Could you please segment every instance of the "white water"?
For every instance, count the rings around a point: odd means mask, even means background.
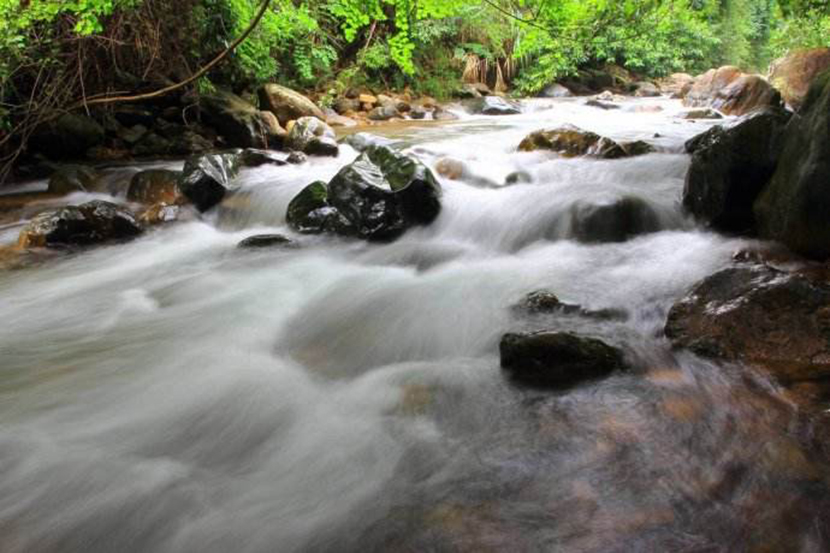
[[[475,174],[498,184],[515,169],[530,172],[533,183],[491,188],[444,180],[443,212],[436,222],[385,246],[299,236],[301,250],[241,251],[234,246],[244,237],[265,232],[289,233],[283,218],[288,201],[310,181],[328,178],[357,154],[346,146],[337,160],[313,160],[309,165],[257,169],[244,174],[244,189],[203,221],[166,226],[130,244],[98,248],[23,270],[0,272],[0,552],[59,551],[259,552],[264,551],[741,551],[761,521],[798,550],[818,551],[828,542],[822,525],[807,514],[795,528],[785,525],[786,498],[804,493],[775,459],[794,446],[792,411],[747,388],[735,371],[671,352],[660,336],[667,309],[698,280],[730,264],[732,254],[746,243],[699,230],[679,212],[679,199],[688,160],[682,142],[709,126],[673,118],[680,104],[661,100],[629,104],[660,104],[663,113],[606,112],[563,101],[531,101],[521,117],[481,118],[393,133],[402,145],[431,165],[445,155],[464,161]],[[504,332],[538,325],[585,330],[625,346],[638,358],[638,371],[557,394],[529,392],[508,383],[498,368],[497,343]],[[619,244],[583,245],[568,239],[569,211],[575,203],[605,203],[630,194],[643,198],[659,213],[664,230]],[[601,161],[516,153],[516,145],[529,131],[566,122],[618,139],[646,139],[661,152],[629,160]],[[525,294],[543,288],[588,308],[623,308],[631,315],[625,323],[590,323],[578,320],[517,321],[509,308]],[[677,420],[666,401],[699,405],[693,420]],[[709,497],[710,489],[726,486],[727,497]]]

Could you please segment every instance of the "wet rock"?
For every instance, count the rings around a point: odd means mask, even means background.
[[[291,247],[295,245],[293,241],[283,235],[277,234],[264,234],[249,237],[241,241],[237,247],[244,249],[255,249],[281,247]]]
[[[225,140],[225,144],[232,147],[251,148],[268,148],[268,138],[279,131],[272,127],[274,122],[266,120],[258,109],[235,94],[225,91],[218,91],[213,93],[202,95],[200,99],[200,109],[203,119],[210,125],[216,129]]]
[[[517,305],[513,306],[514,313],[522,315],[571,315],[600,320],[625,320],[628,316],[624,310],[614,309],[590,310],[585,309],[579,305],[563,303],[553,292],[545,290],[533,291],[523,298]]]
[[[535,131],[527,136],[519,145],[519,150],[527,152],[539,150],[548,150],[556,152],[565,157],[590,156],[611,159],[636,156],[653,151],[652,147],[643,141],[621,144],[607,138],[571,125],[564,125],[555,129]]]
[[[473,114],[496,115],[513,115],[521,113],[521,108],[518,103],[507,100],[498,96],[484,96],[470,101],[466,104],[469,112]]]
[[[182,218],[183,211],[183,207],[179,205],[171,205],[162,202],[150,206],[139,213],[137,218],[140,223],[145,226],[154,226],[177,221]]]
[[[681,119],[692,120],[697,120],[706,119],[711,120],[722,119],[723,115],[711,108],[702,108],[698,109],[692,109],[678,114],[677,117]]]
[[[306,117],[315,117],[321,120],[325,120],[325,115],[313,102],[306,97],[291,89],[275,84],[266,84],[259,90],[260,108],[272,112],[283,127],[290,121]]]
[[[628,196],[606,205],[578,204],[572,209],[571,235],[579,241],[589,243],[603,243],[624,242],[636,236],[661,231],[660,217],[644,199]]]
[[[755,110],[767,107],[778,107],[781,103],[781,95],[762,76],[743,74],[737,67],[727,66],[718,69],[713,69],[697,78],[694,85],[684,99],[684,105],[691,107],[710,107],[718,110],[728,115],[743,115]]]
[[[126,240],[134,238],[142,233],[142,229],[132,212],[125,208],[112,203],[97,200],[77,206],[69,206],[53,211],[44,212],[37,216],[21,231],[18,244],[23,248],[81,245],[89,245],[118,240]]]
[[[121,127],[117,133],[117,137],[129,146],[133,146],[139,142],[149,131],[148,128],[142,125],[137,125],[130,127]]]
[[[263,131],[265,134],[265,145],[269,148],[277,148],[282,146],[287,136],[287,132],[280,124],[276,116],[271,111],[257,111],[258,115],[263,127]]]
[[[654,83],[642,81],[634,84],[634,90],[633,94],[637,97],[658,97],[662,94],[659,87],[654,84]]]
[[[776,60],[771,64],[769,74],[769,81],[775,88],[781,92],[784,101],[795,110],[799,110],[807,96],[811,83],[822,73],[830,68],[830,48],[814,48],[816,49],[799,50],[792,52],[785,56]]]
[[[169,150],[172,155],[186,155],[203,153],[213,149],[214,145],[213,141],[198,133],[187,129],[180,134],[168,138],[169,142]]]
[[[392,240],[412,226],[430,223],[439,215],[441,188],[430,170],[420,162],[387,147],[373,146],[364,151],[356,161],[342,169],[329,183],[329,202],[355,226],[359,237],[370,240]]]
[[[556,388],[566,388],[585,381],[604,377],[627,368],[622,352],[600,340],[566,332],[540,332],[538,333],[512,333],[504,335],[500,343],[501,367],[517,382],[537,387]]]
[[[385,121],[396,117],[400,117],[400,113],[394,106],[388,105],[377,107],[371,110],[368,115],[368,119],[375,121]]]
[[[467,169],[463,162],[459,160],[451,158],[443,158],[436,163],[435,168],[436,172],[441,176],[450,180],[458,180],[462,178],[467,171]]]
[[[132,127],[140,124],[146,128],[152,127],[155,123],[157,117],[154,111],[145,106],[125,104],[117,107],[113,114],[116,121],[126,127]]]
[[[221,202],[229,190],[235,189],[234,181],[239,169],[239,153],[228,153],[226,154],[210,154],[190,158],[185,163],[184,168],[179,180],[179,190],[201,211],[206,211]]]
[[[347,236],[356,234],[350,221],[340,214],[337,209],[331,206],[328,200],[328,185],[322,181],[316,181],[306,187],[296,196],[290,202],[287,209],[286,219],[289,226],[298,232],[306,234],[332,233]]]
[[[299,165],[307,162],[308,160],[307,156],[303,152],[290,152],[286,160],[290,164]]]
[[[518,170],[520,171],[515,171],[507,175],[505,179],[505,185],[528,184],[533,182],[533,177],[526,171]]]
[[[385,137],[364,132],[360,132],[348,136],[342,141],[360,153],[372,146],[390,146],[393,142],[393,141]]]
[[[241,152],[239,160],[240,164],[245,167],[259,167],[263,165],[271,165],[280,166],[288,164],[288,156],[287,154],[266,150],[248,148]]]
[[[52,159],[75,159],[80,158],[90,149],[103,143],[105,136],[105,130],[99,123],[90,117],[75,113],[66,113],[55,120],[38,127],[29,140],[30,148]]]
[[[320,182],[310,185],[290,203],[287,220],[299,232],[334,232],[339,234],[354,235],[367,240],[393,240],[412,226],[428,224],[436,218],[440,210],[440,186],[428,168],[416,160],[384,146],[371,146],[364,151],[356,161],[340,170],[327,186]]]
[[[52,174],[49,180],[48,187],[48,193],[53,194],[65,195],[75,192],[89,192],[95,189],[101,178],[101,174],[91,167],[76,165],[67,165],[60,168]]]
[[[181,174],[180,172],[161,169],[152,169],[137,173],[132,177],[127,194],[127,200],[149,204],[159,203],[174,204],[180,203],[184,199],[178,185]]]
[[[573,93],[566,87],[558,83],[554,83],[545,88],[540,94],[541,97],[548,98],[561,98],[572,97]]]
[[[739,233],[752,231],[755,227],[753,204],[774,173],[780,157],[783,131],[790,116],[785,110],[779,108],[764,110],[748,116],[728,128],[715,127],[689,141],[685,147],[694,154],[686,179],[683,195],[683,206],[699,220],[719,230]]]
[[[334,131],[323,121],[315,117],[302,117],[295,122],[289,132],[286,144],[289,148],[310,155],[329,156],[336,157],[339,151]]]
[[[488,86],[482,83],[465,83],[452,94],[457,98],[464,99],[476,99],[485,96],[491,95],[492,93]]]
[[[783,149],[780,154],[780,161],[771,181],[758,199],[754,209],[761,236],[781,241],[795,251],[808,257],[822,260],[830,257],[830,185],[830,84],[830,72],[826,72],[814,82],[799,114],[793,117],[783,134]]]
[[[621,109],[621,106],[609,102],[605,102],[597,99],[590,99],[585,102],[585,106],[593,107],[605,110]]]
[[[830,378],[830,285],[765,267],[756,266],[726,269],[704,280],[684,299],[674,305],[669,314],[665,330],[675,347],[689,349],[703,356],[746,363],[769,373],[785,384],[789,384]]]

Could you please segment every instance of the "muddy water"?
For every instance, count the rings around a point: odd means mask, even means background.
[[[391,245],[369,245],[330,238],[297,237],[303,248],[252,252],[235,248],[240,239],[261,232],[287,233],[284,211],[292,196],[312,180],[327,179],[357,154],[346,146],[337,159],[314,159],[308,165],[251,170],[243,175],[244,188],[204,220],[168,226],[126,245],[98,248],[0,275],[0,552],[90,552],[609,551],[827,551],[830,547],[830,497],[827,462],[815,446],[817,426],[770,383],[738,367],[719,366],[669,348],[661,334],[667,310],[694,282],[731,263],[732,254],[747,243],[701,231],[680,213],[679,200],[688,160],[681,143],[710,125],[678,120],[675,101],[630,102],[623,111],[604,112],[567,101],[528,101],[523,116],[468,118],[452,124],[381,128],[400,146],[430,164],[446,156],[464,161],[470,170],[463,181],[444,180],[443,212],[432,226],[412,231]],[[516,388],[500,372],[496,345],[504,331],[557,327],[588,332],[625,347],[638,366],[634,372],[556,394]],[[619,139],[646,139],[660,152],[629,160],[602,161],[516,153],[517,144],[528,131],[567,122]],[[573,240],[570,221],[575,206],[607,204],[628,195],[644,199],[657,212],[661,230],[617,244],[586,244]],[[620,308],[629,314],[624,322],[589,322],[576,317],[518,320],[509,307],[538,288],[553,290],[564,301],[593,309]],[[508,174],[527,171],[532,182],[503,186]],[[0,227],[0,241],[13,241],[18,227]],[[662,106],[660,113],[635,111],[643,104]]]

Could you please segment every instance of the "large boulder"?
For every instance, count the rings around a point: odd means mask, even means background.
[[[810,85],[816,77],[830,68],[830,48],[817,48],[805,50],[798,50],[774,61],[770,67],[768,78],[772,85],[781,92],[784,101],[791,107],[796,110],[800,109],[807,95]]]
[[[674,73],[664,78],[659,81],[660,89],[674,98],[683,98],[690,91],[693,86],[695,78],[691,75],[686,73]]]
[[[784,133],[783,146],[778,167],[769,185],[758,198],[755,208],[760,234],[765,237],[779,240],[795,251],[812,258],[823,259],[830,257],[830,155],[830,70],[814,81],[800,113],[792,118]]]
[[[75,113],[65,113],[56,119],[38,127],[32,135],[29,141],[29,145],[32,150],[43,154],[52,159],[75,159],[82,158],[89,149],[100,145],[104,142],[105,130],[98,122],[88,116]]]
[[[288,148],[310,155],[330,156],[336,157],[339,151],[335,133],[324,121],[315,117],[302,117],[292,125],[285,143]]]
[[[767,107],[777,107],[781,105],[781,95],[762,76],[745,74],[735,67],[731,66],[727,66],[717,69],[713,69],[696,78],[695,82],[683,101],[687,107],[711,107],[729,115],[743,115],[755,110]]]
[[[791,115],[782,108],[770,108],[747,116],[732,126],[724,127],[716,126],[687,142],[687,150],[693,153],[691,164],[687,173],[683,195],[683,206],[699,220],[716,229],[728,232],[741,233],[752,231],[755,227],[753,204],[774,173],[780,156],[784,128]]]
[[[618,143],[610,139],[571,125],[565,125],[552,129],[542,130],[531,132],[519,145],[519,151],[529,152],[539,150],[548,150],[556,152],[565,157],[589,156],[610,159],[636,156],[651,152],[653,148],[645,142],[639,141],[628,143]]]
[[[659,87],[653,83],[645,81],[641,81],[633,84],[634,89],[633,94],[637,97],[658,97],[662,95],[661,91]]]
[[[328,185],[322,182],[314,183],[301,192],[290,204],[287,219],[290,225],[300,232],[320,232],[327,231],[345,235],[355,235],[366,240],[383,241],[395,239],[413,225],[430,224],[440,213],[441,188],[431,171],[417,160],[384,146],[370,146],[352,163],[341,169]]]
[[[689,349],[703,356],[745,363],[768,372],[786,384],[830,378],[830,285],[809,280],[802,276],[792,275],[762,266],[727,269],[709,277],[696,286],[686,298],[674,305],[669,314],[665,332],[676,347]]]
[[[504,335],[500,343],[500,352],[501,366],[514,380],[523,384],[540,387],[561,388],[572,386],[586,380],[597,379],[627,368],[622,352],[600,340],[566,332],[545,332],[531,333],[511,333]]]
[[[498,96],[484,96],[469,101],[466,106],[470,113],[474,114],[493,115],[513,115],[521,113],[521,107],[518,103],[507,100]]]
[[[127,193],[127,200],[149,204],[164,203],[170,205],[181,203],[183,199],[182,193],[179,189],[179,180],[181,173],[175,171],[160,169],[152,169],[139,172],[132,177]]]
[[[54,247],[80,245],[89,245],[116,240],[126,240],[134,238],[142,233],[142,229],[132,212],[125,208],[109,202],[96,200],[77,206],[69,206],[39,214],[20,232],[19,245],[24,248],[37,247]]]
[[[280,133],[279,125],[272,119],[262,113],[258,109],[235,94],[225,91],[219,91],[209,94],[203,95],[200,100],[201,113],[204,120],[215,129],[225,140],[226,146],[245,148],[260,148],[273,147],[279,141],[278,137]]]
[[[201,211],[207,211],[222,201],[228,191],[235,189],[234,179],[238,173],[240,162],[238,152],[220,154],[210,154],[190,158],[185,163],[183,171],[179,178],[178,185],[180,191],[186,197]]]
[[[643,199],[631,196],[627,196],[606,204],[577,204],[572,208],[571,229],[571,235],[581,242],[594,243],[624,242],[636,236],[656,232],[661,230],[660,218],[654,209]]]
[[[281,126],[286,126],[289,121],[305,117],[316,117],[321,120],[325,120],[325,116],[321,109],[306,97],[291,89],[275,84],[266,84],[259,90],[260,108],[272,112],[278,119]]]
[[[545,98],[561,98],[572,97],[573,93],[568,88],[561,84],[557,83],[553,83],[545,88],[539,95]]]

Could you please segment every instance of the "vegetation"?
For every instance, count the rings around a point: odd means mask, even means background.
[[[267,80],[316,91],[326,102],[349,87],[404,88],[441,98],[452,94],[465,67],[482,80],[511,83],[519,93],[535,93],[555,79],[587,67],[613,63],[647,76],[657,77],[676,71],[695,72],[723,64],[736,64],[748,69],[764,69],[770,59],[796,47],[830,45],[830,0],[474,0],[272,0],[264,17],[247,40],[195,84],[204,91],[220,85],[245,94]],[[22,140],[41,116],[84,104],[84,99],[150,90],[184,79],[211,60],[246,29],[262,4],[259,0],[0,0],[0,119],[1,145]]]

